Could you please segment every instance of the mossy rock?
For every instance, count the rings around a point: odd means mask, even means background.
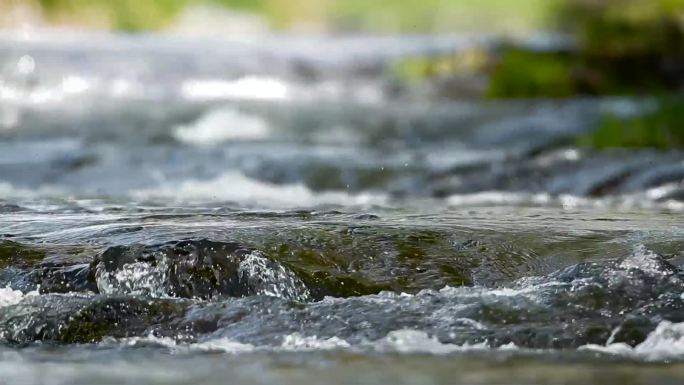
[[[182,317],[191,302],[179,300],[139,298],[115,296],[68,296],[43,295],[30,297],[18,304],[5,307],[0,315],[0,333],[2,342],[12,345],[24,345],[34,342],[74,344],[100,342],[104,337],[123,338],[148,335],[150,329],[156,325],[167,324]]]
[[[593,132],[578,139],[578,144],[585,147],[604,148],[618,147],[639,148],[649,147],[662,149],[679,148],[684,148],[684,97],[665,99],[661,101],[655,111],[635,118],[623,119],[613,116],[604,117],[599,127]]]
[[[46,333],[46,337],[62,343],[72,344],[77,343],[91,343],[100,341],[105,337],[123,338],[143,335],[145,330],[152,325],[171,320],[174,316],[179,317],[187,305],[186,303],[166,300],[157,300],[153,301],[137,299],[113,297],[109,298],[104,297],[76,311],[67,318],[59,323],[55,334]]]
[[[5,268],[9,266],[14,266],[29,267],[38,265],[45,257],[46,255],[45,251],[26,246],[13,241],[6,240],[1,242],[0,243],[0,268]]]

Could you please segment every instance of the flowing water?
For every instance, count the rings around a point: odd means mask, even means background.
[[[633,116],[654,108],[647,99],[583,99],[559,101],[450,101],[426,90],[415,92],[398,87],[387,70],[389,61],[407,54],[445,52],[493,44],[485,38],[434,37],[318,39],[289,36],[260,41],[204,42],[154,36],[50,37],[3,36],[0,47],[0,384],[303,384],[679,384],[684,382],[684,153],[679,151],[582,149],[574,144],[605,115]]]

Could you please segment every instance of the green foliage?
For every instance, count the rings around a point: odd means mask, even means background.
[[[664,149],[671,148],[684,148],[684,98],[663,100],[655,112],[627,120],[619,119],[613,116],[605,117],[596,131],[579,139],[580,145],[598,148],[625,147],[632,147],[636,148],[647,147]]]
[[[491,58],[489,54],[483,50],[479,49],[473,49],[449,55],[411,57],[402,59],[392,65],[390,69],[391,74],[397,79],[408,82],[428,80],[434,78],[477,73],[482,71],[490,64]]]
[[[332,22],[344,30],[362,30],[374,32],[407,32],[463,31],[506,32],[511,33],[550,28],[553,20],[553,16],[564,0],[436,0],[331,0],[331,13],[333,17]]]
[[[111,27],[124,31],[137,31],[159,29],[171,23],[176,15],[188,4],[189,0],[161,0],[149,1],[127,0],[39,0],[40,4],[50,19],[62,23],[79,23],[92,24],[99,27]]]
[[[571,96],[577,94],[603,95],[610,94],[637,94],[658,93],[679,89],[684,83],[681,76],[684,68],[684,0],[613,0],[605,1],[583,0],[566,0],[564,6],[558,8],[560,24],[575,32],[579,44],[579,50],[570,55],[559,55],[514,51],[505,53],[493,74],[489,97],[548,97]]]
[[[528,97],[544,96],[549,97],[567,97],[576,93],[576,89],[572,79],[573,65],[572,60],[564,55],[521,51],[512,49],[505,52],[493,75],[486,96],[493,98]]]
[[[684,14],[684,0],[618,0],[602,1],[570,0],[560,10],[559,18],[562,23],[576,31],[583,48],[587,53],[613,57],[617,56],[659,54],[676,51],[682,52],[684,41],[683,28],[681,19]]]
[[[443,32],[448,31],[521,32],[550,28],[555,10],[564,0],[401,0],[165,0],[34,0],[45,10],[49,19],[60,23],[83,24],[98,27],[108,27],[128,31],[158,30],[169,25],[186,6],[201,4],[212,4],[236,10],[249,12],[262,16],[275,28],[287,29],[299,25],[315,25],[326,29],[338,31],[395,32]]]

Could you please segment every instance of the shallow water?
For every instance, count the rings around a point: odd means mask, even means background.
[[[306,383],[621,384],[681,383],[684,354],[684,234],[682,230],[684,154],[678,151],[577,149],[576,137],[590,131],[604,114],[635,115],[653,108],[651,100],[605,99],[492,102],[455,101],[395,91],[386,69],[389,59],[410,53],[443,51],[492,44],[489,40],[452,37],[330,40],[281,37],[262,43],[228,42],[207,53],[214,44],[157,37],[101,37],[89,40],[3,37],[0,43],[0,340],[0,384]]]

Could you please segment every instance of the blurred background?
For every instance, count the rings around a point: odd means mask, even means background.
[[[262,183],[304,187],[309,191],[380,192],[396,196],[446,197],[455,194],[501,191],[597,197],[638,193],[669,186],[652,194],[659,199],[677,197],[684,174],[680,149],[684,144],[684,106],[681,95],[684,84],[684,0],[157,0],[1,0],[0,5],[0,85],[2,137],[8,140],[78,138],[83,154],[74,156],[61,153],[46,158],[45,171],[29,179],[22,176],[26,166],[17,154],[7,155],[2,179],[13,185],[83,194],[124,195],[197,179],[217,181],[229,170]],[[130,147],[107,152],[105,146],[120,146],[120,141],[150,146],[160,152],[157,158],[133,154]],[[117,183],[99,180],[104,171]],[[247,185],[250,194],[264,186]],[[395,158],[380,161],[388,150]],[[129,162],[142,162],[149,167],[130,166]],[[615,149],[640,149],[637,154]],[[104,147],[92,154],[92,144]],[[201,191],[194,184],[187,191]]]
[[[527,32],[539,29],[555,28],[557,14],[568,4],[562,0],[519,0],[514,2],[498,0],[477,1],[473,0],[452,1],[440,0],[417,1],[409,0],[368,2],[359,0],[253,0],[163,0],[141,3],[136,1],[76,0],[5,0],[5,24],[19,25],[25,22],[134,32],[147,31],[172,31],[185,28],[201,31],[207,22],[226,25],[242,21],[243,31],[248,33],[263,28],[267,30],[330,33],[372,32],[377,33],[426,33],[464,31],[495,32]]]
[[[489,98],[569,97],[577,95],[657,95],[661,97],[681,91],[684,75],[684,0],[415,0],[380,1],[348,0],[160,0],[143,2],[131,0],[3,0],[0,4],[0,28],[9,31],[37,31],[68,30],[83,34],[106,31],[129,33],[158,33],[188,37],[230,39],[253,39],[276,34],[317,35],[418,35],[453,34],[494,37],[501,43],[497,50],[482,50],[482,46],[472,45],[472,49],[399,59],[388,70],[400,86],[430,83],[441,96]],[[650,138],[660,146],[682,144],[681,129],[655,127],[667,131],[668,138]],[[678,109],[670,106],[662,114],[673,113]],[[637,140],[630,131],[625,140]]]

